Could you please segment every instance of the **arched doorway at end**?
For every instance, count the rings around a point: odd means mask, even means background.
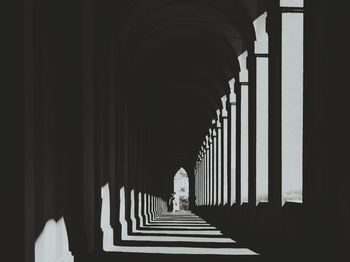
[[[187,173],[184,168],[181,167],[177,172],[174,177],[174,181],[173,185],[174,185],[173,191],[175,192],[175,211],[184,210],[189,210],[189,179]]]

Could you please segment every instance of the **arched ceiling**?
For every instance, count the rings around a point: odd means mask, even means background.
[[[117,41],[123,70],[128,77],[129,83],[125,85],[126,91],[132,99],[135,109],[151,131],[154,145],[154,154],[171,165],[170,169],[177,169],[183,165],[189,172],[195,163],[198,151],[206,134],[216,116],[216,110],[221,107],[221,97],[229,92],[228,81],[239,73],[240,69],[237,57],[246,50],[252,50],[255,38],[253,22],[256,17],[263,12],[260,0],[129,0],[124,10],[119,12],[123,15]]]

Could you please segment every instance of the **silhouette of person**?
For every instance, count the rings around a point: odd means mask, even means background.
[[[174,205],[174,210],[173,208],[174,212],[176,211],[179,211],[180,209],[180,202],[179,195],[174,192],[174,201],[173,199]]]
[[[170,212],[174,212],[174,206],[175,196],[175,192],[173,192],[170,197],[168,203],[168,211]]]

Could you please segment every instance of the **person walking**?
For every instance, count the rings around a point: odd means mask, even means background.
[[[174,192],[174,202],[173,200],[174,204],[174,212],[179,211],[180,209],[180,202],[179,195]]]
[[[170,197],[168,203],[168,212],[174,212],[174,206],[175,196],[175,192],[173,192]]]

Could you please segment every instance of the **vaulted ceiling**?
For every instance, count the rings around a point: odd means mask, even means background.
[[[263,1],[259,0],[128,0],[118,7],[118,20],[109,17],[111,24],[115,23],[116,44],[118,48],[120,62],[126,82],[124,86],[125,90],[132,98],[135,109],[151,130],[155,153],[164,158],[176,170],[181,166],[192,168],[202,142],[216,115],[216,110],[221,108],[221,97],[229,92],[228,81],[239,74],[240,69],[237,57],[246,50],[252,50],[255,37],[253,22],[264,10]],[[106,4],[106,9],[114,9]],[[114,12],[109,10],[110,15]]]

